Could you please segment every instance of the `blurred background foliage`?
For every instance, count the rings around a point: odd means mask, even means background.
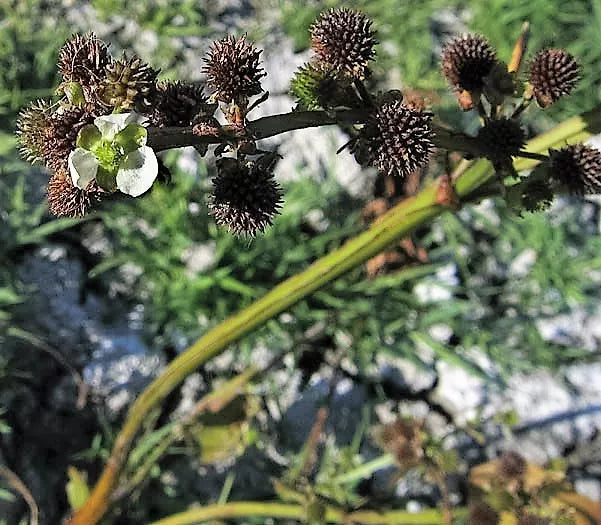
[[[57,221],[47,215],[44,200],[45,175],[19,159],[15,149],[14,126],[19,109],[34,98],[51,96],[57,83],[55,62],[59,48],[73,30],[65,14],[72,3],[37,0],[1,1],[0,6],[0,345],[0,436],[11,432],[5,413],[12,398],[5,393],[28,374],[20,361],[22,347],[13,343],[29,326],[13,320],[14,307],[19,306],[21,320],[36,292],[18,279],[21,256],[68,230],[69,240],[88,252],[92,238],[103,239],[103,250],[92,253],[87,279],[115,291],[110,300],[142,307],[144,336],[154,350],[171,357],[208,329],[365,228],[360,212],[366,201],[353,196],[327,171],[319,177],[299,177],[286,184],[286,203],[273,228],[253,241],[238,239],[218,229],[207,215],[206,203],[213,166],[209,158],[198,160],[193,169],[184,169],[180,154],[172,151],[163,159],[173,172],[172,185],[158,185],[144,198],[113,203],[97,212],[91,221]],[[489,382],[502,385],[508,374],[596,359],[600,355],[578,339],[568,338],[561,344],[543,338],[538,323],[578,309],[594,312],[600,302],[601,256],[597,203],[565,198],[547,213],[517,217],[500,202],[489,202],[440,219],[434,226],[415,232],[414,241],[427,252],[428,261],[368,279],[364,268],[357,269],[294,307],[289,315],[273,320],[238,344],[239,366],[252,362],[251,350],[259,346],[278,351],[294,351],[306,341],[308,332],[317,325],[329,346],[339,350],[362,372],[381,354],[404,358],[428,370],[439,360],[448,361]],[[601,103],[601,0],[534,0],[523,3],[507,0],[474,1],[428,0],[419,3],[397,0],[358,0],[343,5],[362,9],[372,18],[381,42],[373,80],[384,86],[420,89],[441,111],[441,118],[470,127],[472,117],[460,114],[439,73],[438,50],[451,31],[449,12],[468,29],[487,35],[503,59],[508,59],[522,21],[529,20],[532,26],[531,51],[546,46],[567,47],[582,63],[583,78],[575,94],[537,118],[526,117],[532,134]],[[210,36],[217,30],[210,25],[214,4],[189,0],[136,1],[94,0],[88,6],[103,23],[122,27],[129,21],[157,36],[156,53],[144,57],[166,77],[175,77],[187,52],[186,39]],[[341,3],[328,1],[271,0],[254,4],[256,18],[275,15],[299,52],[309,45],[307,29],[319,11]],[[102,458],[110,444],[110,437],[93,445],[92,456]],[[127,46],[115,30],[114,51]],[[202,263],[196,267],[193,261],[200,252]],[[530,262],[516,268],[518,258]]]

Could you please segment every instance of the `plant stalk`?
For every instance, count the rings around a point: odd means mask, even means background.
[[[220,505],[211,505],[177,514],[155,522],[150,525],[195,525],[199,523],[214,519],[240,518],[257,517],[290,519],[307,522],[307,509],[304,505],[287,503],[261,502],[232,502]],[[380,512],[369,510],[364,510],[347,513],[341,509],[330,505],[325,505],[325,516],[321,523],[329,523],[373,525],[444,525],[442,513],[436,510],[428,510],[418,513],[410,513],[406,511],[394,511]],[[463,509],[459,509],[456,514],[464,514]]]

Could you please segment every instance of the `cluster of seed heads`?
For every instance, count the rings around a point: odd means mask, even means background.
[[[441,59],[443,73],[452,88],[457,92],[461,103],[464,92],[469,95],[467,104],[462,104],[463,109],[470,109],[476,105],[482,110],[481,98],[486,98],[491,109],[489,115],[484,115],[484,125],[477,134],[479,145],[495,166],[511,166],[510,158],[519,155],[525,143],[525,135],[517,117],[533,97],[541,108],[546,108],[572,92],[580,77],[580,69],[574,57],[564,49],[544,49],[535,54],[528,66],[526,87],[522,94],[523,100],[521,110],[505,116],[497,112],[505,97],[518,96],[517,89],[519,83],[512,80],[517,79],[518,73],[510,73],[504,64],[498,60],[496,52],[483,36],[472,34],[467,34],[455,38],[444,46]],[[573,194],[596,193],[601,192],[601,153],[592,147],[574,144],[556,151],[550,150],[547,165],[548,175],[545,181],[539,178],[523,186],[522,202],[527,211],[536,211],[547,208],[552,199],[554,186],[559,185]]]
[[[208,206],[217,223],[240,235],[254,235],[271,225],[282,204],[282,192],[272,174],[277,154],[258,151],[254,138],[247,130],[247,113],[267,96],[260,83],[266,73],[261,66],[261,51],[245,38],[227,37],[212,43],[202,68],[210,96],[205,95],[203,85],[159,81],[159,72],[136,56],[112,58],[108,45],[93,34],[75,36],[61,48],[57,65],[63,79],[58,92],[63,95],[59,101],[37,101],[21,113],[18,123],[21,153],[30,161],[42,161],[52,173],[48,188],[49,210],[56,215],[81,216],[109,194],[94,182],[84,189],[75,188],[67,170],[67,158],[75,146],[79,131],[99,116],[115,112],[137,111],[145,116],[150,127],[191,127],[195,135],[224,139],[215,150],[217,172]],[[415,104],[396,91],[372,94],[362,82],[371,75],[370,64],[375,56],[376,36],[370,20],[360,12],[343,8],[324,11],[310,27],[313,55],[311,61],[298,69],[290,88],[298,103],[296,110],[326,110],[330,116],[333,110],[349,109],[363,115],[361,123],[344,127],[351,136],[348,145],[360,164],[374,167],[385,175],[404,178],[426,167],[437,143],[432,124],[433,116],[422,102]],[[441,57],[442,71],[464,110],[477,109],[484,124],[473,138],[464,136],[477,144],[477,155],[488,157],[498,171],[512,170],[512,158],[523,153],[526,137],[518,118],[532,99],[544,109],[572,91],[581,73],[575,60],[568,52],[556,49],[541,50],[530,62],[524,91],[517,72],[509,71],[487,39],[477,34],[464,34],[453,39],[444,46]],[[601,153],[587,146],[576,145],[549,152],[548,180],[538,179],[523,189],[535,195],[522,194],[522,201],[529,210],[543,209],[551,200],[553,183],[577,194],[601,191]],[[226,135],[214,115],[219,107],[236,138]],[[507,114],[505,99],[521,99],[522,103]],[[226,152],[234,153],[234,157],[221,157]]]

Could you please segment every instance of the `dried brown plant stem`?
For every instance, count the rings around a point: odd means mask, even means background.
[[[3,465],[0,465],[0,477],[4,478],[11,487],[23,497],[30,510],[30,525],[38,525],[39,521],[39,509],[35,500],[29,489],[15,473]]]

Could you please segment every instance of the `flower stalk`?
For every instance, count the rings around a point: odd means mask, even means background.
[[[267,517],[307,521],[307,507],[300,504],[265,502],[247,502],[241,501],[222,504],[211,505],[177,514],[150,524],[153,525],[191,525],[215,519],[259,517]],[[430,510],[417,513],[411,513],[407,511],[395,511],[381,512],[369,510],[363,510],[348,513],[341,509],[332,505],[325,505],[325,515],[322,523],[337,523],[341,524],[352,523],[364,525],[440,525],[444,523],[442,513],[436,510]],[[465,514],[464,509],[458,509],[454,512],[457,516]]]

